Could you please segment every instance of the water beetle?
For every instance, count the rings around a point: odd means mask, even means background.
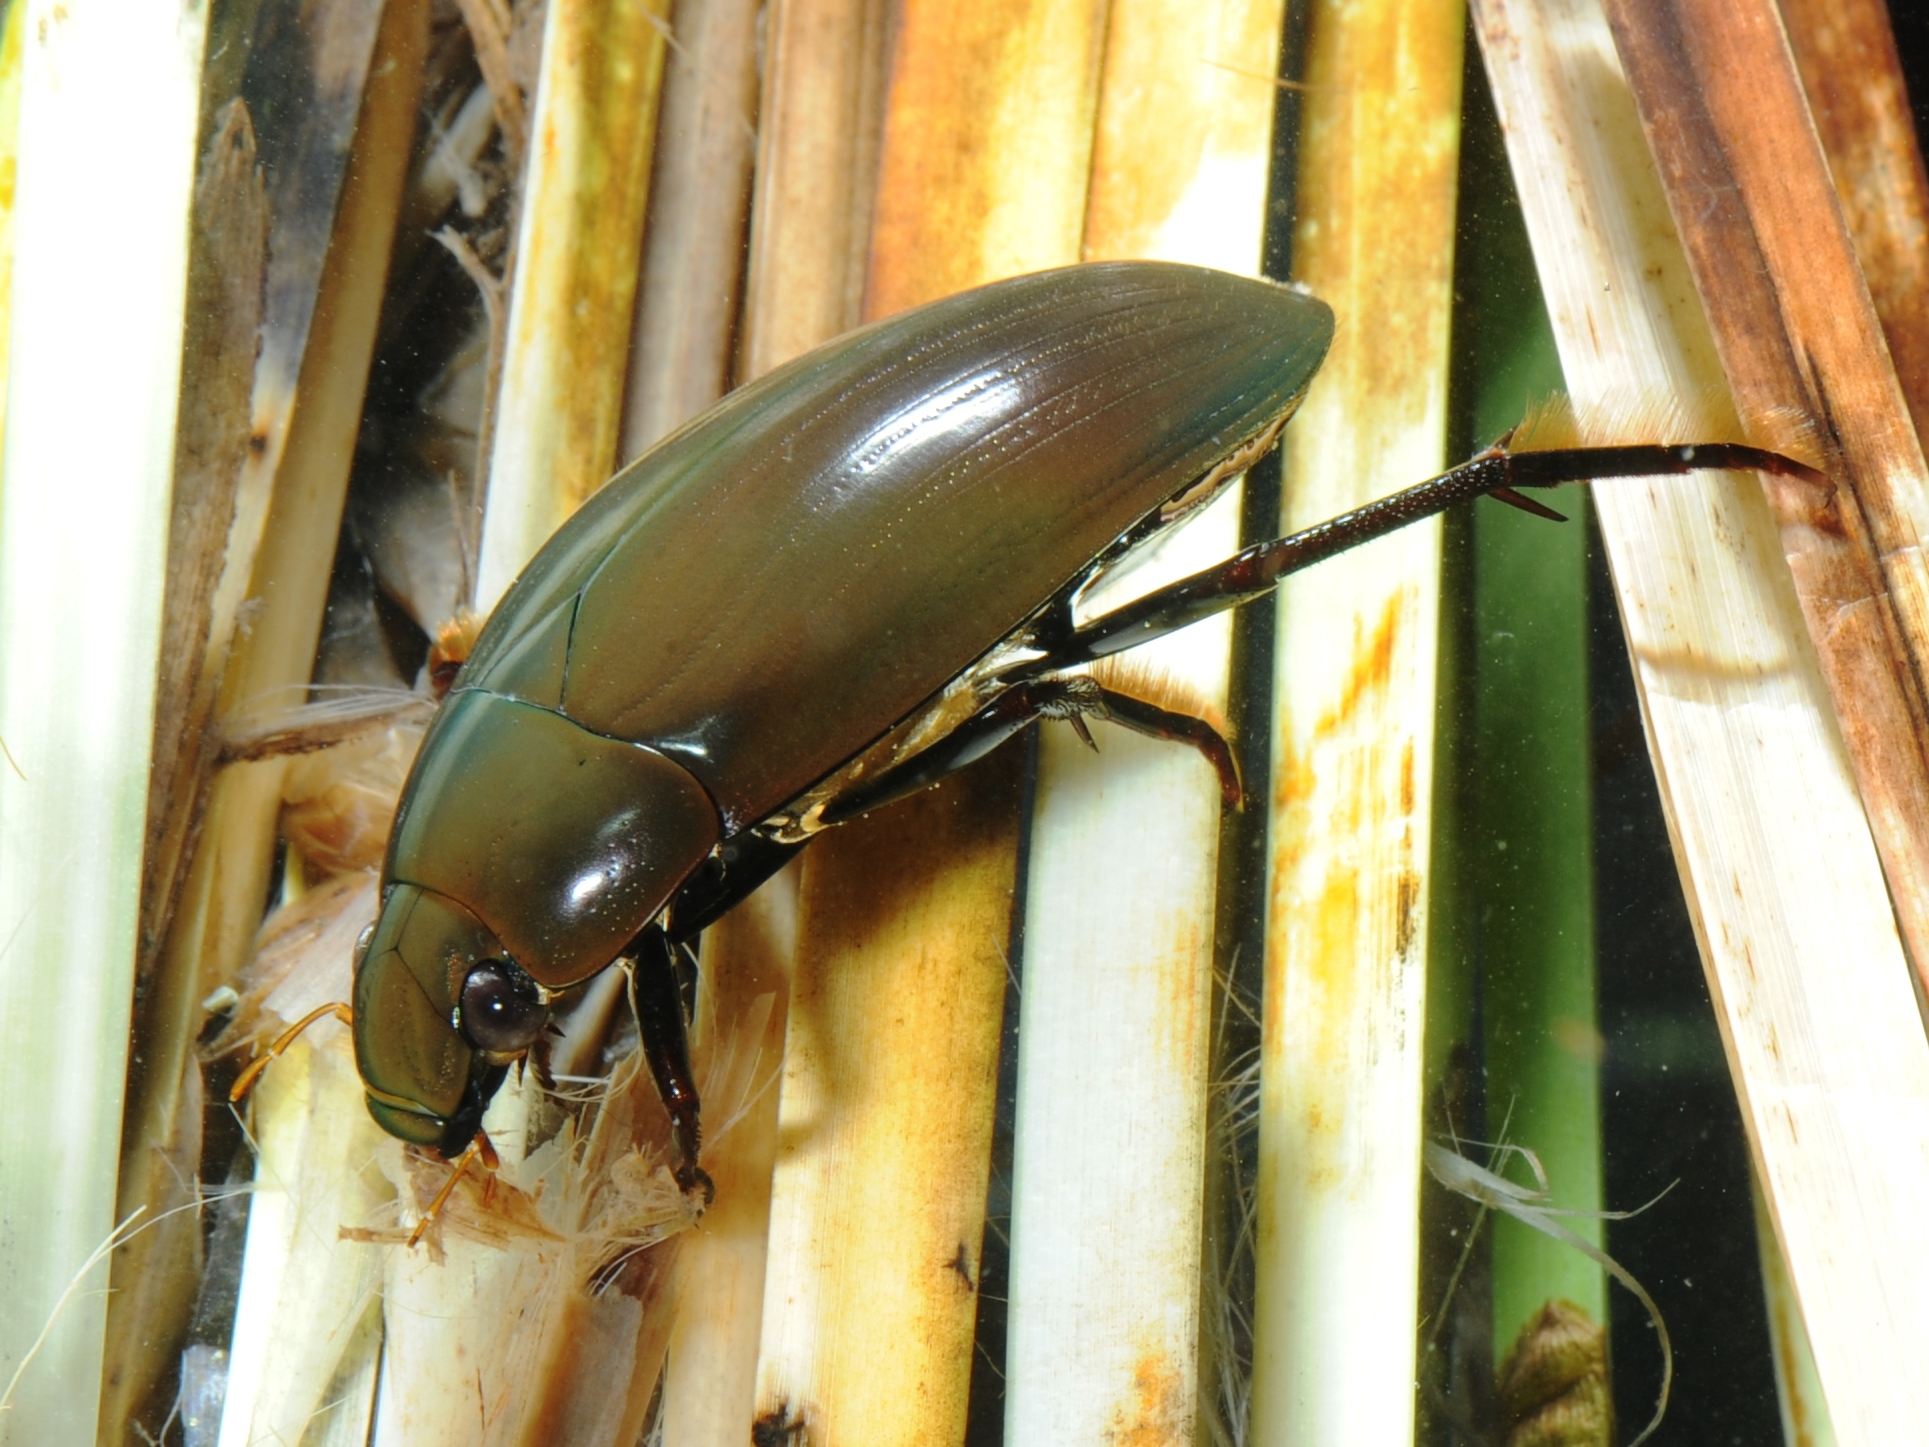
[[[1039,718],[1097,714],[1202,748],[1236,794],[1225,744],[1205,724],[1105,691],[1080,666],[1266,593],[1283,574],[1483,492],[1543,512],[1512,489],[1574,479],[1734,466],[1808,472],[1759,450],[1726,445],[1484,455],[1448,474],[1290,538],[1262,544],[1110,614],[1081,618],[1077,600],[1090,583],[1270,448],[1322,363],[1335,323],[1324,303],[1294,288],[1176,264],[1119,261],[1027,275],[949,298],[848,334],[729,396],[609,482],[539,553],[498,605],[426,737],[403,796],[385,862],[381,911],[355,963],[353,1038],[371,1113],[392,1134],[450,1157],[469,1149],[504,1071],[543,1031],[552,995],[627,957],[649,1062],[671,1117],[685,1189],[701,1184],[698,1119],[671,951],[753,889],[818,831],[936,781]]]

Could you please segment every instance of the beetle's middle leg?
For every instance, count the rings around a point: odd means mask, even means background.
[[[1243,786],[1234,752],[1226,738],[1211,724],[1195,715],[1174,711],[1110,689],[1100,688],[1101,707],[1098,715],[1122,727],[1150,737],[1189,745],[1201,753],[1213,768],[1219,781],[1224,806],[1239,809],[1243,802]]]
[[[920,791],[981,758],[1033,722],[1043,718],[1077,719],[1102,707],[1097,683],[1081,674],[1070,678],[1039,678],[1009,688],[927,748],[833,798],[823,809],[820,821],[827,826],[843,823]]]
[[[1089,746],[1094,743],[1083,721],[1087,715],[1109,720],[1134,731],[1195,746],[1215,768],[1226,803],[1237,806],[1242,792],[1230,745],[1209,723],[1107,689],[1086,674],[1036,679],[1010,687],[932,746],[830,801],[820,817],[825,825],[837,825],[921,790],[976,761],[1021,730],[1039,720],[1058,719],[1070,722]]]

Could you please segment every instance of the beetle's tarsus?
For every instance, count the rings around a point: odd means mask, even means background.
[[[660,927],[654,925],[644,930],[625,953],[632,962],[629,974],[632,1005],[635,1010],[643,1052],[670,1120],[671,1149],[678,1163],[672,1174],[686,1194],[701,1188],[706,1207],[714,1194],[714,1186],[698,1164],[702,1137],[699,1099],[689,1058],[687,1028],[674,966],[675,947]]]
[[[1067,721],[1081,741],[1095,754],[1099,752],[1099,747],[1086,722],[1083,713],[1073,713]]]
[[[706,1210],[715,1202],[715,1185],[711,1176],[693,1161],[687,1161],[673,1172],[675,1180],[686,1196],[701,1191],[703,1206]]]
[[[479,1130],[471,1142],[454,1161],[449,1175],[423,1215],[414,1225],[406,1241],[406,1247],[411,1250],[420,1242],[431,1224],[436,1221],[459,1181],[472,1163],[480,1159],[488,1171],[493,1172],[500,1166],[499,1156],[485,1133]]]

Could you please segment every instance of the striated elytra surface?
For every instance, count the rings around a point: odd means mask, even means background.
[[[863,748],[1005,635],[1116,538],[1287,411],[1314,375],[1331,337],[1332,313],[1314,297],[1269,283],[1176,264],[1127,262],[1040,272],[958,295],[852,333],[733,394],[618,476],[558,533],[503,599],[458,686],[507,693],[560,711],[596,733],[649,744],[683,763],[713,794],[729,832],[754,824]]]

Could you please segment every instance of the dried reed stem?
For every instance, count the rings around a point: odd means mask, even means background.
[[[208,146],[191,281],[199,315],[184,352],[162,689],[157,700],[138,960],[140,1004],[122,1150],[121,1211],[165,1211],[191,1197],[202,1110],[192,1041],[201,1024],[200,1001],[242,967],[257,925],[272,863],[280,774],[273,768],[242,773],[213,789],[216,711],[258,704],[263,692],[308,681],[330,559],[282,556],[259,573],[272,506],[294,507],[300,554],[337,525],[368,359],[353,340],[358,324],[372,333],[390,246],[379,188],[360,187],[361,235],[360,281],[332,254],[383,6],[348,5],[310,48],[275,9],[225,17],[218,48],[245,58],[212,67],[203,94],[214,100],[234,85]],[[191,1214],[174,1216],[117,1251],[109,1327],[117,1351],[104,1402],[106,1432],[137,1414],[157,1428],[168,1404],[145,1400],[172,1367],[193,1300],[199,1226]],[[274,177],[255,177],[251,104],[270,117],[269,147],[283,158]],[[246,599],[272,597],[241,651],[233,655]],[[326,355],[302,370],[311,339]],[[413,99],[402,97],[399,124],[406,128]]]
[[[615,465],[663,64],[669,0],[550,0],[545,17],[542,68],[531,121],[531,151],[524,181],[499,392],[496,399],[475,606],[486,613],[549,535],[607,480]]]
[[[1402,1442],[1412,1435],[1427,921],[1440,531],[1428,522],[1288,582],[1280,591],[1274,713],[1272,822],[1258,1194],[1257,1289],[1252,1434],[1266,1443]],[[1340,320],[1332,352],[1287,438],[1284,529],[1305,525],[1431,474],[1443,461],[1463,25],[1456,7],[1431,0],[1393,0],[1364,6],[1322,4],[1310,12],[1293,271],[1333,306]]]
[[[311,1418],[331,1405],[330,1390],[381,1286],[383,1248],[340,1239],[340,1227],[361,1224],[393,1204],[394,1192],[372,1161],[380,1153],[397,1151],[368,1116],[346,1029],[332,1020],[307,1032],[264,1073],[255,1102],[256,1179],[249,1212],[245,1263],[231,1347],[220,1447],[244,1447],[256,1441],[299,1441]],[[350,1409],[365,1422],[374,1401],[370,1392]],[[338,957],[330,974],[338,980],[347,973]]]
[[[389,0],[383,7],[325,261],[314,283],[313,315],[253,571],[250,593],[265,600],[230,657],[222,705],[232,713],[264,699],[300,699],[312,674],[334,558],[314,540],[335,537],[340,526],[413,138],[429,15],[424,0]],[[340,1225],[332,1199],[296,1194],[289,1207],[303,1224],[301,1241],[278,1241],[264,1212],[262,1250],[247,1257],[241,1294],[260,1304],[261,1317],[238,1317],[222,1440],[244,1442],[300,1430],[335,1376],[336,1359],[360,1315],[359,1303],[342,1304],[345,1322],[307,1304],[311,1284],[359,1272],[372,1284],[374,1267],[354,1248],[335,1250],[332,1229],[317,1239],[309,1212]],[[191,1010],[213,987],[233,979],[255,934],[273,865],[286,759],[232,766],[218,778],[162,967]],[[374,1137],[355,1133],[360,1111],[344,1052],[331,1107],[346,1120],[295,1124],[314,1104],[302,1094],[267,1093],[257,1107],[257,1134],[317,1130],[345,1156],[306,1158],[315,1145],[298,1148],[304,1170],[326,1183],[352,1175]],[[270,1157],[263,1169],[286,1180],[294,1174]],[[308,1347],[332,1330],[320,1358]]]
[[[1222,807],[1216,777],[1195,752],[1098,724],[1095,755],[1067,728],[1043,727],[1029,864],[1012,1214],[1005,1431],[1010,1441],[1191,1443],[1198,1414],[1201,1276],[1215,890]],[[1282,4],[1276,0],[1120,0],[1110,9],[1083,252],[1087,259],[1151,256],[1256,273],[1263,227]],[[1131,654],[1125,666],[1156,677],[1168,706],[1224,718],[1232,619],[1225,616]],[[1084,606],[1098,612],[1229,555],[1239,547],[1241,488],[1235,485],[1151,555],[1099,589]]]
[[[1837,490],[1823,498],[1807,485],[1764,485],[1851,759],[1907,947],[1924,982],[1929,980],[1929,569],[1920,538],[1929,525],[1929,469],[1896,381],[1773,0],[1610,0],[1605,7],[1689,265],[1745,427],[1771,444],[1818,449]]]
[[[219,672],[206,666],[232,639],[213,637],[213,598],[224,568],[250,430],[249,402],[258,340],[268,217],[246,106],[232,101],[203,154],[196,190],[161,655],[169,663],[159,671],[143,865],[143,961],[163,939],[150,937],[173,908],[216,746],[212,718]],[[102,1391],[102,1439],[123,1441],[137,1415],[155,1422],[166,1415],[147,1399],[177,1361],[202,1268],[200,1213],[172,1209],[196,1200],[203,1143],[199,1067],[190,1047],[199,1007],[164,974],[134,1026],[141,1066],[129,1074],[118,1197],[120,1217],[141,1208],[169,1215],[116,1250],[108,1317],[109,1367]]]
[[[750,1436],[764,1296],[773,1170],[778,1150],[779,1076],[782,1068],[796,935],[797,871],[793,866],[704,932],[692,1050],[701,1073],[726,1041],[757,1055],[748,1103],[727,1130],[717,1104],[707,1107],[705,1164],[717,1186],[715,1203],[679,1247],[674,1287],[676,1314],[662,1390],[665,1447],[739,1447]],[[760,1036],[745,1039],[742,1023],[756,1017],[761,1004],[767,1011]]]
[[[640,286],[629,356],[621,455],[626,463],[722,396],[732,385],[732,361],[757,130],[757,32],[761,7],[757,0],[680,0],[672,14],[674,46],[667,57]]]
[[[876,183],[888,54],[885,0],[774,0],[767,11],[768,66],[762,106],[739,372],[747,381],[856,325],[860,320]]]
[[[1011,892],[1013,888],[1022,756],[1009,749],[968,778],[951,781],[815,844],[806,861],[783,1079],[756,1395],[756,1421],[766,1435],[802,1423],[813,1441],[855,1440],[883,1447],[962,1439],[970,1378]]]
[[[1929,1193],[1929,1163],[1894,1142],[1929,1134],[1929,1055],[1869,829],[1768,508],[1754,482],[1716,478],[1601,484],[1594,495],[1632,653],[1665,809],[1747,1128],[1843,1442],[1905,1441],[1929,1407],[1908,1345],[1929,1335],[1929,1292],[1911,1203]],[[1705,435],[1736,424],[1720,403],[1694,403],[1721,386],[1715,349],[1604,17],[1595,0],[1480,1],[1475,16],[1568,382],[1584,419],[1601,404],[1659,393],[1684,400],[1685,425]],[[1764,319],[1745,312],[1730,325],[1761,326]]]
[[[1053,5],[1044,0],[1000,0],[961,9],[930,0],[908,0],[897,18],[864,304],[865,320],[878,318],[985,282],[1079,259],[1086,208],[1098,90],[1093,57],[1101,52],[1101,14],[1093,7]]]
[[[1854,248],[1882,325],[1896,373],[1919,437],[1929,425],[1929,329],[1920,324],[1929,298],[1929,184],[1887,11],[1881,0],[1781,0],[1783,21]]]

